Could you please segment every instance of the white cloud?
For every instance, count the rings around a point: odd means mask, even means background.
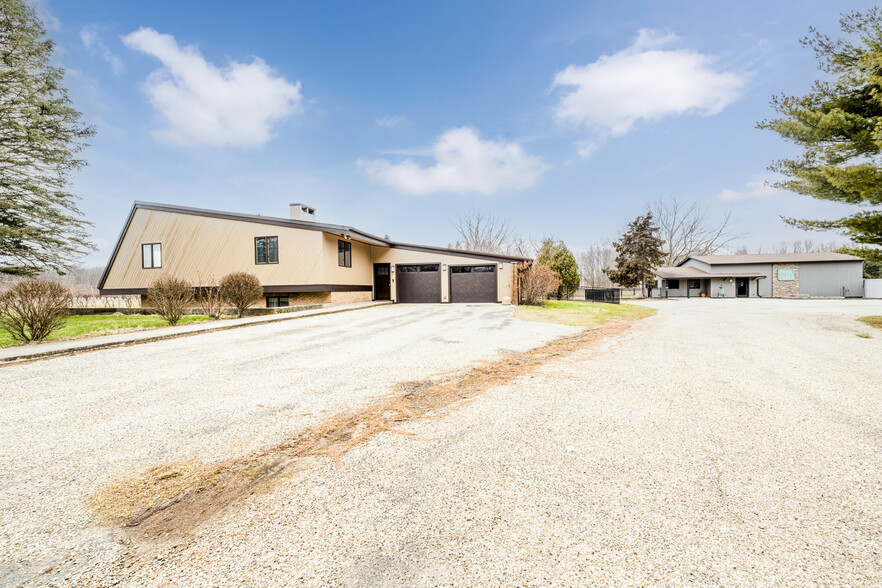
[[[553,87],[567,88],[555,110],[556,119],[562,124],[585,127],[602,135],[622,135],[631,130],[639,120],[650,121],[691,112],[707,115],[716,114],[739,97],[746,80],[740,74],[716,70],[713,57],[687,49],[663,49],[677,39],[674,35],[664,35],[652,30],[642,29],[630,47],[612,55],[604,55],[594,62],[584,66],[571,65],[555,75]]]
[[[529,155],[519,143],[487,140],[481,138],[473,128],[463,127],[449,130],[441,135],[430,151],[436,164],[425,167],[408,158],[396,164],[384,159],[372,160],[358,160],[357,165],[372,179],[404,193],[419,195],[437,192],[446,192],[491,194],[501,191],[519,190],[532,186],[549,167],[541,158]]]
[[[577,154],[581,157],[585,158],[589,157],[599,149],[600,145],[599,141],[584,140],[580,140],[575,143],[577,150]]]
[[[165,127],[156,132],[158,138],[176,144],[248,147],[263,145],[271,139],[274,124],[301,110],[302,95],[299,81],[293,84],[275,74],[274,70],[258,57],[250,63],[230,62],[224,69],[207,62],[194,46],[180,47],[172,35],[159,33],[151,28],[142,28],[121,38],[125,45],[159,59],[164,66],[151,74],[145,82],[144,89],[154,107],[164,120]]]
[[[113,74],[121,74],[124,70],[124,65],[118,56],[114,55],[106,44],[98,37],[96,26],[87,26],[82,29],[80,33],[80,38],[87,50],[94,55],[98,55],[110,64]]]
[[[768,184],[769,180],[765,178],[759,177],[751,181],[747,182],[742,190],[738,191],[730,189],[725,189],[718,194],[718,199],[722,201],[726,201],[730,202],[750,199],[769,198],[778,194],[782,191]]]
[[[376,120],[376,124],[381,127],[387,128],[391,128],[400,126],[405,124],[409,121],[405,116],[401,115],[386,115],[377,119]]]

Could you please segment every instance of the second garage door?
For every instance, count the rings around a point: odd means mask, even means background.
[[[479,302],[497,302],[497,281],[496,264],[491,265],[455,266],[450,267],[450,300],[454,303]]]
[[[441,303],[441,277],[439,264],[422,264],[420,265],[397,265],[397,301],[401,303]]]

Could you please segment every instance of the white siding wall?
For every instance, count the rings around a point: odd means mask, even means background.
[[[850,262],[816,262],[799,264],[799,296],[816,297],[843,297],[843,288],[847,289],[846,295],[850,297],[859,297],[863,295],[863,261]]]

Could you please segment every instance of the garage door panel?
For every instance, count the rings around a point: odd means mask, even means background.
[[[440,264],[416,264],[412,265],[396,265],[397,277],[398,303],[441,303],[441,279]]]
[[[491,265],[455,266],[450,267],[450,301],[456,303],[497,302],[497,275],[495,263]]]

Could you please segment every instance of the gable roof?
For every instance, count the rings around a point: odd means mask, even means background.
[[[707,256],[689,256],[676,266],[681,266],[691,259],[714,265],[752,264],[757,263],[794,263],[817,262],[856,261],[862,261],[862,258],[850,255],[830,252],[815,252],[811,253],[760,254],[711,255]]]
[[[670,279],[697,278],[701,279],[739,277],[766,277],[765,274],[756,272],[740,273],[709,273],[697,268],[688,266],[686,267],[663,267],[657,268],[654,272],[656,276],[665,279]]]
[[[517,262],[529,261],[529,258],[437,247],[394,242],[348,226],[290,219],[278,217],[270,217],[158,203],[135,201],[116,243],[108,263],[99,281],[98,288],[102,288],[115,261],[123,240],[137,210],[151,210],[245,222],[249,222],[325,232],[344,236],[376,246],[418,251],[443,253],[494,261]]]

